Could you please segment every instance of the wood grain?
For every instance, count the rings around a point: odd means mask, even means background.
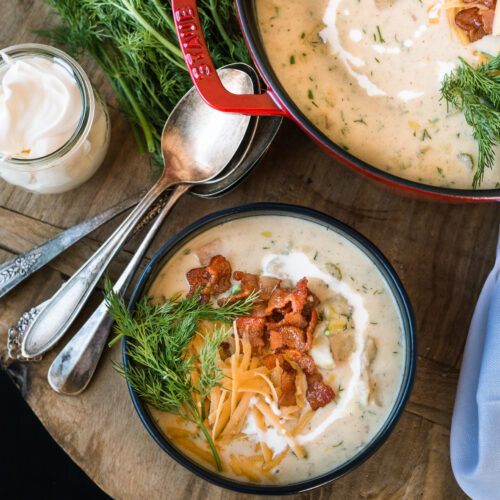
[[[353,473],[325,487],[296,497],[301,499],[354,498],[408,499],[465,498],[454,480],[449,463],[449,430],[460,362],[471,316],[485,277],[492,266],[500,216],[498,204],[446,204],[398,195],[350,171],[314,144],[293,123],[286,122],[264,161],[241,187],[225,197],[212,201],[186,196],[176,206],[159,233],[149,253],[149,257],[171,236],[198,218],[216,210],[248,202],[275,201],[304,205],[324,212],[354,227],[377,245],[393,264],[411,297],[418,323],[418,367],[415,387],[409,405],[391,437],[377,453]],[[237,496],[203,482],[168,458],[149,436],[136,415],[122,380],[111,369],[110,358],[119,359],[119,347],[107,351],[88,390],[76,399],[53,394],[46,381],[47,369],[58,348],[39,364],[12,362],[6,358],[6,331],[25,310],[49,297],[70,273],[74,272],[114,228],[117,221],[87,238],[0,300],[0,361],[17,382],[25,398],[53,437],[101,488],[117,499],[165,498],[170,499],[229,499]],[[60,195],[43,196],[27,193],[0,181],[0,262],[136,193],[151,183],[148,158],[139,156],[128,123],[111,107],[112,141],[107,160],[95,176],[79,189]],[[42,2],[5,0],[0,5],[1,18],[9,19],[0,32],[0,47],[39,39],[31,32],[54,22]],[[84,68],[109,102],[114,103],[110,86],[91,60],[83,59]],[[133,240],[112,266],[111,275],[116,278],[138,243]],[[69,335],[82,323],[101,297],[96,292]]]

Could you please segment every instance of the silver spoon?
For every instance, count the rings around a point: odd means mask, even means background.
[[[77,271],[45,305],[26,332],[21,349],[23,356],[29,359],[40,355],[48,350],[62,337],[77,315],[109,263],[125,242],[130,232],[156,198],[170,186],[177,186],[173,196],[182,194],[185,190],[184,184],[202,183],[215,177],[231,159],[244,137],[250,118],[242,115],[221,113],[208,107],[193,88],[185,95],[174,109],[166,123],[162,135],[162,151],[165,167],[161,177],[118,228],[89,260]],[[252,93],[252,81],[246,73],[233,69],[222,69],[218,71],[224,84],[232,93],[243,94]]]
[[[48,376],[48,381],[51,387],[57,392],[69,395],[76,395],[82,392],[90,381],[96,368],[112,326],[113,320],[107,311],[106,300],[102,302],[86,322],[65,346],[54,360],[49,369]],[[120,296],[126,291],[142,259],[163,221],[174,204],[191,186],[184,184],[174,192],[168,202],[157,217],[123,272],[113,288],[114,292]]]
[[[48,380],[51,387],[58,393],[74,396],[79,394],[88,386],[97,366],[108,337],[113,321],[107,313],[106,305],[103,301],[86,323],[65,346],[54,360],[48,372]],[[203,189],[211,190],[212,196],[220,196],[222,189],[226,193],[243,178],[262,156],[268,148],[275,136],[282,121],[281,117],[266,117],[260,119],[251,150],[244,157],[239,165],[235,167],[231,185],[226,184],[231,176],[225,176],[215,185],[206,185]],[[120,294],[127,289],[130,279],[123,278],[129,273],[133,275],[151,240],[166,214],[161,213],[141,244],[134,257],[135,262],[131,261],[114,287],[115,293]],[[202,185],[196,188],[198,196]],[[208,198],[210,194],[206,192],[202,195]]]

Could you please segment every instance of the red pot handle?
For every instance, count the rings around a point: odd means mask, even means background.
[[[256,115],[287,115],[278,104],[270,90],[263,94],[237,95],[232,93],[225,89],[218,75],[212,60],[203,34],[199,15],[196,0],[172,0],[172,8],[174,21],[181,49],[190,75],[198,91],[206,103],[220,111]]]

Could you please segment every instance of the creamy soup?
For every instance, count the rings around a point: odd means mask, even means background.
[[[270,61],[281,83],[296,104],[317,127],[336,143],[363,161],[401,177],[428,184],[470,190],[477,162],[477,144],[461,112],[448,113],[446,102],[441,99],[440,89],[443,76],[455,68],[460,56],[476,66],[481,50],[496,56],[500,47],[500,36],[486,36],[477,42],[464,46],[454,36],[440,3],[434,0],[279,0],[256,0],[257,10],[263,42]],[[481,189],[500,187],[500,156],[497,149],[497,158],[493,169],[486,169]]]
[[[371,441],[385,422],[400,391],[406,347],[402,334],[401,318],[393,296],[384,278],[364,252],[335,232],[319,224],[288,216],[252,216],[228,222],[208,230],[189,241],[170,259],[151,286],[148,294],[160,302],[174,294],[187,292],[186,272],[203,264],[206,255],[224,255],[234,269],[261,276],[279,278],[283,286],[294,287],[303,277],[307,278],[309,290],[316,296],[319,319],[314,330],[312,348],[309,352],[325,382],[333,389],[334,398],[325,405],[312,411],[307,401],[299,411],[311,418],[301,428],[289,415],[294,408],[267,401],[279,425],[287,430],[281,433],[267,420],[259,426],[254,412],[248,411],[240,424],[236,438],[228,440],[223,430],[214,441],[224,466],[223,474],[242,481],[285,484],[299,482],[328,472],[360,453]],[[158,425],[179,449],[206,467],[214,468],[204,436],[190,424],[173,415],[152,410],[153,416]],[[245,460],[254,461],[253,471],[245,470]],[[253,396],[248,403],[249,409],[260,404]],[[294,446],[303,451],[302,458],[293,453]],[[237,293],[239,285],[233,278],[233,293]],[[260,456],[261,448],[267,452],[267,460]],[[193,433],[187,439],[184,431]],[[214,414],[210,409],[208,420]]]

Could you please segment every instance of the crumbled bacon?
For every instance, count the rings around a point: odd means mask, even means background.
[[[281,320],[277,322],[268,321],[267,326],[270,329],[278,330],[280,327],[287,326],[292,326],[303,329],[308,326],[308,322],[305,317],[299,313],[290,312],[285,314]]]
[[[279,330],[271,330],[270,335],[270,346],[271,350],[294,349],[302,352],[306,352],[306,344],[304,331],[302,329],[292,326],[284,326],[279,328]]]
[[[269,316],[273,314],[274,312],[278,312],[280,315],[284,315],[286,307],[290,305],[290,298],[291,290],[286,288],[277,288],[273,293],[270,298],[267,307],[266,311]]]
[[[254,307],[251,311],[250,314],[255,317],[266,317],[266,308],[265,303],[259,302]]]
[[[187,280],[190,286],[187,296],[192,296],[198,288],[201,288],[201,301],[206,302],[213,293],[215,295],[223,293],[229,289],[231,285],[231,267],[229,262],[221,255],[217,255],[212,258],[208,266],[200,268],[196,268],[189,271],[186,275]]]
[[[260,292],[259,296],[259,300],[268,301],[271,297],[273,293],[279,286],[281,281],[277,278],[266,276],[261,276],[259,279],[259,288]]]
[[[263,337],[265,328],[265,318],[249,317],[242,317],[237,319],[236,324],[237,331],[240,338],[244,338],[248,340],[252,348],[252,355],[262,355],[262,349],[265,344]]]
[[[296,378],[296,371],[287,362],[283,367],[283,372],[281,378],[281,394],[278,401],[279,406],[292,406],[296,404],[296,398],[295,394],[296,390],[296,386],[295,382]]]
[[[262,277],[236,270],[233,275],[234,280],[239,281],[242,289],[240,293],[219,299],[219,305],[232,303],[248,298],[253,291],[260,291],[259,296],[249,316],[238,318],[236,322],[236,329],[239,337],[247,339],[251,346],[253,355],[261,356],[266,344],[273,353],[262,357],[263,364],[271,371],[278,364],[281,368],[281,394],[279,400],[279,406],[296,405],[296,371],[288,361],[295,362],[306,375],[307,387],[306,397],[313,410],[328,404],[335,395],[333,390],[323,382],[323,378],[316,366],[312,357],[306,353],[312,348],[313,334],[318,322],[318,315],[316,310],[319,300],[307,287],[308,282],[306,278],[301,279],[293,289],[280,287],[280,280],[269,277]],[[228,290],[231,285],[231,265],[221,254],[212,258],[207,266],[190,270],[186,275],[190,286],[189,296],[201,287],[201,300],[206,301],[213,295],[218,295]],[[225,352],[229,349],[229,344],[225,344],[223,348]]]
[[[277,288],[272,294],[269,300],[267,308],[268,314],[272,314],[274,311],[278,311],[282,313],[288,312],[287,309],[289,305],[293,313],[301,313],[306,304],[309,292],[307,288],[307,278],[302,278],[296,285],[295,289],[291,290],[286,288]]]
[[[285,351],[285,354],[288,359],[297,363],[298,365],[306,375],[312,375],[316,371],[316,367],[314,361],[312,357],[297,350],[290,349]]]
[[[244,299],[248,298],[252,292],[258,290],[259,286],[259,280],[258,276],[252,274],[239,271],[235,271],[233,275],[234,280],[241,282],[241,286],[242,290],[240,293],[232,295],[229,297],[223,298],[218,301],[219,305],[222,305],[222,303],[231,304]]]
[[[311,349],[313,341],[313,334],[315,329],[318,322],[318,315],[315,309],[313,309],[311,313],[311,315],[308,326],[307,325],[306,336],[306,351],[309,351]]]
[[[202,302],[206,302],[209,298],[208,294],[204,294],[203,291],[208,283],[210,276],[208,272],[205,267],[192,269],[186,274],[186,277],[190,287],[190,289],[187,295],[189,297],[193,295],[200,287],[202,291],[200,298]]]
[[[317,371],[311,375],[306,374],[307,388],[306,397],[312,409],[315,410],[326,405],[334,398],[335,394],[332,388],[324,383],[322,375]]]
[[[217,255],[211,259],[210,263],[206,268],[210,275],[210,279],[204,292],[206,294],[216,295],[226,292],[231,286],[231,265],[223,256]]]
[[[288,359],[296,362],[306,375],[307,387],[306,397],[312,409],[315,410],[329,403],[335,396],[335,394],[332,388],[324,383],[321,373],[318,371],[313,359],[308,355],[295,350],[288,350],[284,352]]]
[[[484,5],[487,9],[483,9],[475,6],[459,11],[455,17],[455,23],[458,27],[466,32],[469,38],[470,42],[474,42],[492,33],[494,16],[495,14],[496,0],[465,0],[466,3],[479,4]]]

